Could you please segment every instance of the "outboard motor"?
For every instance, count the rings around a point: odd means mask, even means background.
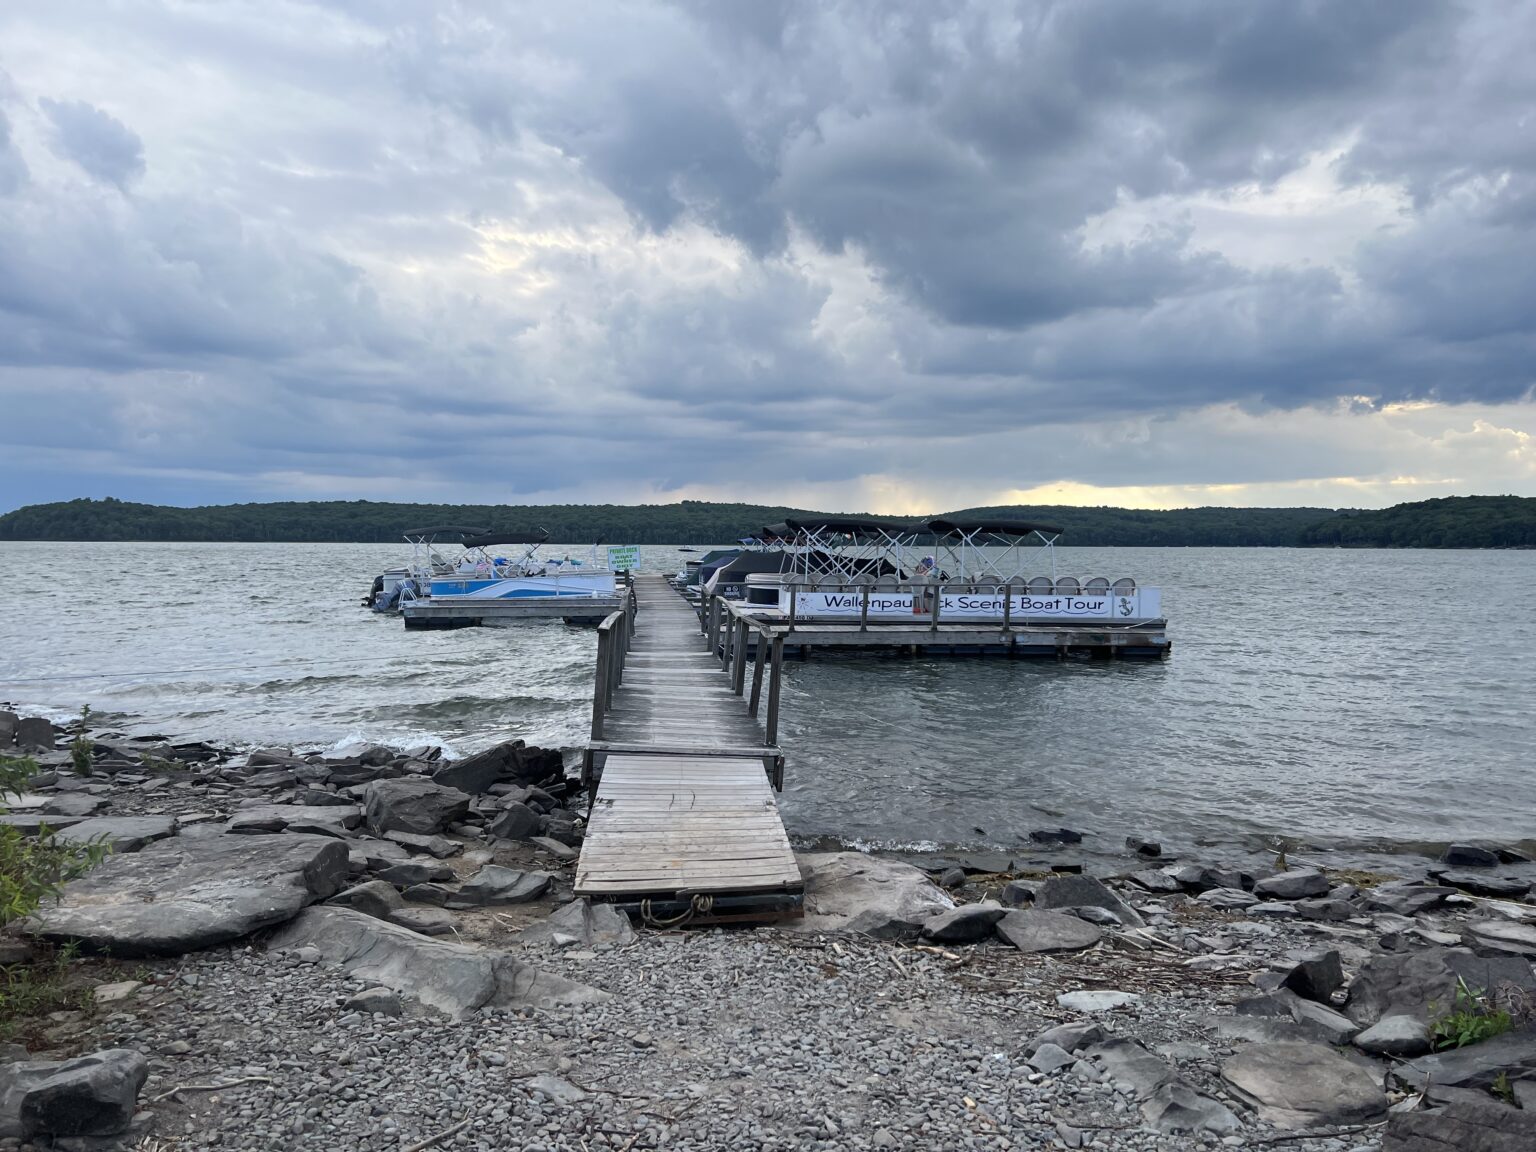
[[[369,592],[362,603],[363,606],[371,608],[375,607],[379,594],[383,591],[384,579],[381,574],[380,576],[375,577]]]

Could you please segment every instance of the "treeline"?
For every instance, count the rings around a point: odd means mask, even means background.
[[[546,529],[556,543],[702,544],[728,542],[785,519],[815,517],[819,512],[782,507],[690,501],[664,505],[433,505],[349,501],[260,503],[186,508],[137,504],[107,497],[29,506],[0,516],[0,540],[279,542],[398,542],[403,531],[439,523],[502,530]],[[1199,508],[1153,511],[1101,507],[1017,506],[962,509],[941,515],[1038,520],[1064,528],[1062,543],[1083,546],[1211,546],[1536,547],[1536,498],[1469,497],[1427,501],[1369,513],[1315,508]]]
[[[1536,548],[1536,498],[1505,496],[1445,497],[1373,511],[1345,511],[1304,529],[1300,542],[1306,546],[1329,546],[1387,548]]]

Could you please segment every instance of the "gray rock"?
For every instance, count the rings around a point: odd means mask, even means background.
[[[541,825],[540,815],[527,805],[520,803],[514,803],[502,809],[486,828],[491,835],[504,839],[515,840],[528,839],[539,832]]]
[[[351,829],[361,823],[361,811],[355,806],[309,806],[274,804],[263,804],[237,810],[225,825],[225,832],[240,834],[255,834],[279,832],[291,828],[295,831],[308,831],[317,825],[322,830],[316,834],[325,834],[323,830],[327,825],[334,829]]]
[[[1336,950],[1328,950],[1313,953],[1304,958],[1284,976],[1281,985],[1305,999],[1325,1004],[1329,1003],[1334,992],[1343,987],[1345,980],[1340,953]]]
[[[1026,1047],[1026,1051],[1034,1051],[1044,1044],[1053,1044],[1073,1053],[1077,1053],[1104,1040],[1104,1032],[1100,1025],[1085,1021],[1079,1021],[1056,1026],[1035,1037]]]
[[[0,749],[8,749],[15,746],[15,738],[19,722],[19,716],[13,711],[0,709]]]
[[[1015,879],[1007,882],[1000,893],[1000,900],[1006,907],[1020,907],[1032,905],[1035,894],[1041,885],[1041,881]]]
[[[1235,1132],[1240,1128],[1240,1121],[1228,1108],[1216,1101],[1198,1094],[1188,1085],[1182,1082],[1161,1084],[1141,1106],[1142,1116],[1149,1127],[1166,1134],[1208,1132],[1220,1134]]]
[[[403,1010],[398,994],[392,989],[385,987],[373,987],[365,990],[349,998],[344,1004],[343,1008],[372,1014],[376,1013],[394,1017],[401,1016]]]
[[[93,816],[111,804],[107,797],[80,792],[51,795],[42,807],[42,814],[62,817],[85,818]]]
[[[1512,876],[1499,877],[1454,870],[1437,873],[1437,877],[1441,883],[1475,895],[1507,899],[1518,899],[1526,895],[1532,888],[1531,882]]]
[[[1491,868],[1498,866],[1501,862],[1499,855],[1493,851],[1474,846],[1453,844],[1449,846],[1441,858],[1442,862],[1453,868],[1464,868],[1468,867]]]
[[[1408,881],[1393,881],[1379,885],[1363,894],[1362,904],[1365,911],[1391,912],[1407,916],[1413,916],[1444,904],[1446,898],[1455,894],[1456,890],[1447,886],[1429,885]]]
[[[1027,910],[1008,911],[995,925],[996,934],[1023,952],[1038,953],[1077,951],[1093,946],[1103,937],[1098,928],[1074,916],[1058,912]]]
[[[454,877],[454,871],[446,865],[425,863],[416,861],[400,861],[380,870],[377,874],[379,879],[401,889],[441,881],[451,881]]]
[[[1044,910],[1083,907],[1096,907],[1105,909],[1115,914],[1125,926],[1132,928],[1144,927],[1144,922],[1140,915],[1100,881],[1084,875],[1054,877],[1047,880],[1036,894],[1035,907]]]
[[[73,817],[48,815],[37,812],[9,812],[0,814],[0,827],[12,827],[25,836],[35,836],[45,827],[55,831],[76,825],[84,821],[85,817]]]
[[[953,890],[963,887],[966,882],[966,873],[961,867],[953,867],[944,871],[939,877],[937,882],[939,886],[947,890]]]
[[[35,717],[22,717],[15,722],[13,738],[15,745],[24,750],[52,750],[55,746],[55,734],[53,726],[47,719]]]
[[[924,923],[922,933],[924,937],[939,943],[973,943],[992,935],[994,927],[1005,915],[1006,910],[997,901],[987,900],[975,904],[965,905],[935,915]]]
[[[526,1080],[526,1087],[530,1090],[541,1094],[555,1104],[568,1105],[578,1103],[588,1098],[588,1093],[565,1079],[547,1074],[542,1074]]]
[[[405,902],[395,887],[384,880],[373,880],[348,888],[330,899],[330,904],[351,908],[377,918],[386,919],[393,913],[404,908]]]
[[[1111,1038],[1103,1041],[1087,1050],[1083,1056],[1101,1068],[1107,1076],[1118,1084],[1130,1085],[1138,1100],[1148,1100],[1161,1086],[1177,1081],[1176,1073],[1162,1060],[1137,1042],[1121,1038]]]
[[[543,836],[534,836],[529,838],[529,842],[538,849],[549,854],[559,862],[573,862],[580,856],[579,850],[552,838]]]
[[[1058,994],[1056,1000],[1058,1005],[1071,1010],[1089,1013],[1102,1012],[1140,1004],[1142,997],[1138,994],[1115,990],[1085,990]]]
[[[805,885],[804,916],[790,926],[801,932],[850,932],[884,938],[916,936],[931,917],[954,907],[953,899],[932,884],[925,873],[909,864],[854,852],[804,854],[798,857]]]
[[[635,934],[628,917],[610,904],[592,904],[584,898],[567,903],[544,920],[523,929],[518,938],[522,943],[567,943],[587,947],[597,944],[620,946],[634,943]]]
[[[1251,893],[1229,888],[1212,888],[1195,897],[1195,902],[1203,906],[1219,910],[1234,911],[1242,911],[1259,904],[1259,898]]]
[[[1364,1068],[1323,1045],[1304,1043],[1251,1044],[1223,1062],[1221,1074],[1235,1096],[1256,1110],[1261,1118],[1277,1126],[1290,1129],[1369,1123],[1385,1116],[1389,1100],[1374,1076]]]
[[[389,831],[384,833],[385,840],[399,845],[412,852],[428,854],[438,859],[445,859],[456,855],[463,851],[463,843],[438,835],[424,835],[399,831]]]
[[[1291,1003],[1291,1016],[1309,1038],[1339,1046],[1349,1043],[1359,1030],[1359,1025],[1329,1006],[1295,996]]]
[[[433,782],[472,795],[485,794],[498,780],[502,771],[504,760],[499,749],[492,749],[440,768],[432,777]]]
[[[1118,927],[1122,926],[1120,919],[1115,913],[1103,908],[1092,906],[1081,906],[1062,910],[1067,913],[1090,924],[1108,927]]]
[[[391,923],[423,935],[435,937],[454,934],[456,921],[452,913],[438,907],[403,907],[391,912],[384,918]]]
[[[1162,846],[1156,841],[1135,836],[1131,836],[1126,838],[1126,846],[1129,851],[1141,857],[1150,859],[1161,857],[1162,853]]]
[[[1292,901],[1305,898],[1327,896],[1331,886],[1326,876],[1318,869],[1293,869],[1257,881],[1252,890],[1260,898]]]
[[[1183,886],[1175,876],[1162,869],[1146,869],[1131,873],[1127,879],[1148,891],[1158,893],[1175,893],[1183,891]]]
[[[446,907],[449,902],[455,898],[456,894],[453,890],[434,883],[424,883],[410,886],[402,891],[405,901],[437,907]]]
[[[373,781],[366,786],[364,804],[368,825],[377,834],[398,831],[428,835],[439,833],[451,823],[461,820],[469,809],[470,797],[463,792],[424,780],[399,778]]]
[[[1442,1087],[1487,1089],[1501,1073],[1506,1073],[1512,1082],[1536,1072],[1536,1028],[1527,1027],[1464,1047],[1422,1056],[1394,1067],[1394,1076],[1410,1089],[1420,1090],[1428,1080]]]
[[[1394,1015],[1385,1017],[1372,1026],[1354,1037],[1353,1043],[1362,1050],[1374,1054],[1399,1057],[1412,1057],[1428,1053],[1431,1047],[1427,1024],[1423,1021],[1411,1015]]]
[[[1291,906],[1294,912],[1305,919],[1327,922],[1341,922],[1357,916],[1360,910],[1346,900],[1330,897],[1295,901]]]
[[[26,1061],[0,1066],[0,1138],[28,1140],[37,1137],[107,1137],[127,1132],[135,1112],[137,1097],[148,1075],[148,1060],[139,1052],[127,1049],[112,1049],[65,1061]]]
[[[1076,1057],[1068,1051],[1053,1043],[1045,1043],[1038,1046],[1028,1060],[1028,1064],[1039,1072],[1049,1074],[1076,1063]]]
[[[83,843],[100,841],[108,844],[113,852],[119,854],[136,852],[151,842],[174,835],[176,831],[175,816],[145,816],[99,817],[84,820],[59,833],[57,839],[62,842]]]
[[[333,895],[346,881],[349,854],[341,841],[315,836],[218,836],[196,839],[179,836],[156,842],[136,853],[110,857],[88,875],[66,885],[60,904],[43,908],[25,923],[24,932],[53,941],[78,941],[88,949],[123,956],[175,955],[232,940],[290,919],[307,904]]]
[[[1432,1015],[1448,1010],[1454,1001],[1459,978],[1470,987],[1500,996],[1516,988],[1528,997],[1536,993],[1536,980],[1529,963],[1519,957],[1507,956],[1478,957],[1468,950],[1433,947],[1411,952],[1373,955],[1363,965],[1350,986],[1346,1013],[1356,1022],[1369,1025],[1388,1015],[1408,1015],[1427,1022]]]
[[[556,1005],[591,1003],[609,998],[605,992],[532,968],[506,953],[433,939],[345,908],[317,907],[306,910],[277,935],[268,947],[275,949],[317,948],[326,962],[336,964],[355,977],[418,999],[423,1005],[457,1018],[482,1007],[551,1007]]]
[[[520,904],[536,899],[548,889],[552,879],[549,873],[542,872],[525,872],[488,863],[461,886],[450,903],[479,906]]]
[[[1481,955],[1498,954],[1536,958],[1536,924],[1501,921],[1475,921],[1466,925],[1462,941]]]
[[[1381,1144],[1381,1152],[1529,1152],[1536,1147],[1536,1113],[1511,1108],[1489,1099],[1458,1101],[1437,1112],[1418,1111],[1397,1113],[1390,1117]]]

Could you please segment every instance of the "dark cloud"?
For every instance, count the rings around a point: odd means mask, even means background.
[[[39,103],[53,125],[57,150],[97,180],[124,188],[145,171],[142,140],[123,123],[102,110],[83,101],[58,101],[44,97]]]
[[[1051,481],[1065,468],[1199,478],[1201,454],[1179,439],[1215,405],[1275,413],[1402,401],[1505,404],[1529,397],[1536,355],[1536,80],[1522,49],[1536,39],[1536,8],[1510,0],[1362,5],[1280,0],[1235,4],[929,0],[595,3],[579,11],[392,3],[290,6],[281,21],[259,10],[58,4],[0,19],[0,254],[0,383],[11,418],[0,438],[92,475],[127,469],[158,493],[165,475],[246,476],[261,490],[319,473],[366,487],[392,475],[451,486],[472,471],[514,491],[616,496],[765,475],[824,485],[905,472],[932,454],[992,485],[1007,473],[964,446],[985,435],[1031,444],[1013,483]],[[1084,432],[1071,453],[1040,428],[1117,428],[1129,420],[1139,440]],[[1283,451],[1253,474],[1325,466],[1305,453]],[[1272,240],[1281,224],[1305,241],[1294,255]],[[69,68],[49,64],[64,43],[80,55]],[[1206,475],[1230,483],[1236,455]]]

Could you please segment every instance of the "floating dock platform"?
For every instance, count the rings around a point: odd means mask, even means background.
[[[465,598],[452,601],[425,599],[409,602],[400,609],[407,630],[439,630],[501,624],[523,620],[557,618],[576,623],[598,623],[624,605],[625,593],[600,596],[532,596],[502,599],[473,600]]]

